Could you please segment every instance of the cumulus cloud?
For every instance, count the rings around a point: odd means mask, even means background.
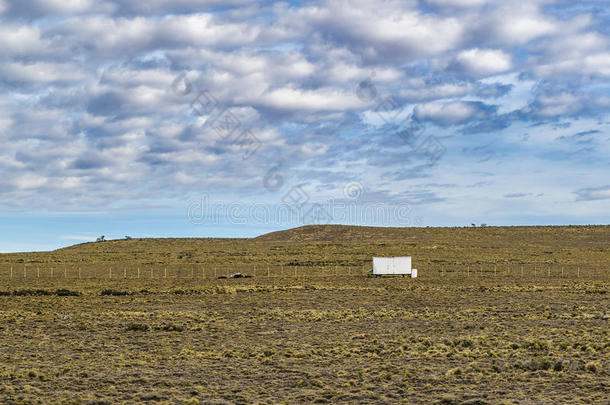
[[[98,12],[111,12],[117,9],[117,5],[109,1],[81,0],[30,0],[26,2],[18,0],[3,0],[4,6],[4,12],[12,16],[31,18],[35,18],[53,15],[70,15]],[[0,11],[3,9],[0,3]]]
[[[324,7],[313,6],[291,11],[280,19],[280,25],[290,25],[295,35],[321,35],[339,45],[348,47],[351,51],[372,62],[388,60],[407,62],[421,56],[441,53],[454,47],[461,41],[464,31],[464,25],[455,17],[424,14],[398,1],[357,1],[341,0],[327,2]]]
[[[16,23],[0,24],[0,46],[3,50],[3,55],[0,57],[13,56],[25,56],[36,53],[45,53],[45,49],[49,46],[51,41],[42,38],[40,29],[36,27]]]
[[[453,6],[468,7],[479,6],[485,4],[490,0],[426,0],[427,3],[439,5],[444,6]]]
[[[467,82],[445,83],[432,83],[422,79],[411,79],[406,82],[407,87],[400,90],[400,96],[409,101],[418,102],[432,100],[436,100],[448,98],[454,98],[464,96],[472,93],[476,86],[472,83]]]
[[[481,49],[475,48],[460,52],[456,57],[454,61],[454,67],[465,71],[476,76],[487,76],[503,72],[510,70],[512,66],[511,56],[501,50]]]
[[[442,125],[450,125],[460,123],[471,120],[476,120],[484,118],[494,108],[477,102],[451,102],[447,103],[427,103],[418,105],[415,110],[416,117],[420,120],[427,120],[435,122]]]
[[[280,88],[262,96],[260,101],[263,105],[272,107],[279,110],[308,111],[340,111],[352,109],[361,106],[361,104],[354,93],[347,93],[334,91],[326,89],[321,89],[316,91],[312,91],[290,88]]]
[[[552,16],[543,13],[541,9],[542,1],[531,1],[527,2],[513,1],[503,2],[498,7],[494,9],[481,20],[481,35],[487,35],[496,42],[514,45],[527,43],[535,39],[547,36],[560,31],[560,22]]]
[[[70,83],[79,82],[85,80],[87,75],[78,65],[71,63],[36,62],[32,63],[12,62],[0,64],[0,73],[5,81],[9,81],[13,83],[30,84]]]
[[[421,188],[420,196],[403,193],[421,178],[450,177],[453,170],[436,170],[446,158],[475,184],[495,168],[480,168],[475,175],[462,151],[468,151],[480,165],[521,150],[525,156],[539,156],[543,138],[558,148],[578,140],[567,137],[593,128],[582,128],[561,134],[533,131],[549,122],[570,123],[587,118],[607,123],[610,103],[607,79],[610,74],[609,41],[604,16],[589,8],[563,8],[561,2],[549,9],[544,0],[499,2],[480,0],[335,0],[293,3],[204,0],[101,1],[81,0],[0,0],[0,118],[2,207],[39,206],[50,210],[96,208],[145,200],[178,199],[199,190],[222,194],[277,196],[264,187],[263,180],[271,167],[280,166],[285,189],[304,180],[321,190],[333,190],[338,183],[360,177],[368,179],[367,194],[384,198],[395,196],[432,204],[447,200],[446,190]],[[379,116],[397,113],[426,128],[416,142],[406,141],[397,128],[405,122],[389,123]],[[425,156],[440,144],[446,153],[434,166]],[[506,153],[476,142],[481,136],[493,136]],[[603,160],[603,147],[589,152],[598,161]],[[547,160],[540,171],[552,170],[553,155]],[[248,145],[257,145],[249,156]],[[460,183],[452,177],[444,183]]]

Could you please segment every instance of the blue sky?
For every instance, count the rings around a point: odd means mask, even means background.
[[[390,226],[429,226],[571,224],[608,224],[610,200],[610,7],[607,1],[525,1],[447,0],[270,2],[201,0],[101,1],[87,0],[0,0],[0,173],[0,252],[51,249],[94,239],[103,233],[107,238],[168,236],[175,237],[249,236],[311,223],[339,223]]]

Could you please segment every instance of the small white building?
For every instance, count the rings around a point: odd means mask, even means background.
[[[373,265],[372,274],[376,276],[389,275],[401,275],[405,276],[408,275],[413,278],[417,277],[417,269],[412,269],[412,260],[410,256],[406,256],[404,257],[373,257]]]

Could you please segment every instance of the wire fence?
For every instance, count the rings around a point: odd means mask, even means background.
[[[230,265],[204,265],[200,264],[168,265],[126,265],[110,263],[102,264],[72,265],[39,265],[25,264],[4,266],[0,265],[0,279],[23,279],[34,278],[57,279],[152,279],[169,278],[192,279],[216,279],[220,277],[227,277],[237,274],[258,278],[265,277],[292,277],[357,276],[363,274],[362,267],[344,266],[334,266],[318,267],[255,265],[248,264]]]
[[[231,276],[237,273],[255,278],[304,277],[363,277],[371,267],[370,264],[358,266],[284,266],[261,264],[232,264],[228,265],[210,264],[155,264],[127,265],[119,263],[77,264],[13,264],[1,263],[0,268],[0,280],[37,279],[165,279],[169,278],[188,279],[214,279]],[[465,278],[469,277],[488,278],[492,277],[499,278],[504,277],[518,279],[608,279],[610,275],[609,269],[601,266],[570,264],[565,265],[532,263],[520,264],[438,264],[418,265],[418,278],[424,279],[439,278]]]

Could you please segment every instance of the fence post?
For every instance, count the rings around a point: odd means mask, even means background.
[[[497,273],[497,269],[495,264],[494,266],[494,275],[495,277]]]
[[[164,278],[167,278],[167,269],[165,266],[164,271]]]
[[[13,266],[11,266],[10,269],[10,277],[12,280],[13,276]]]
[[[562,265],[561,270],[561,276],[563,279],[564,275],[564,268]]]
[[[139,280],[140,276],[140,267],[138,267],[137,270],[137,277]]]
[[[269,279],[270,275],[270,270],[268,265],[267,267],[267,276]]]
[[[109,279],[112,279],[112,269],[110,266],[109,271]]]
[[[577,272],[577,276],[579,279],[580,275],[580,267],[578,267]]]
[[[37,268],[37,278],[40,278],[40,269],[38,265]]]
[[[550,279],[550,265],[547,269],[547,274]]]

